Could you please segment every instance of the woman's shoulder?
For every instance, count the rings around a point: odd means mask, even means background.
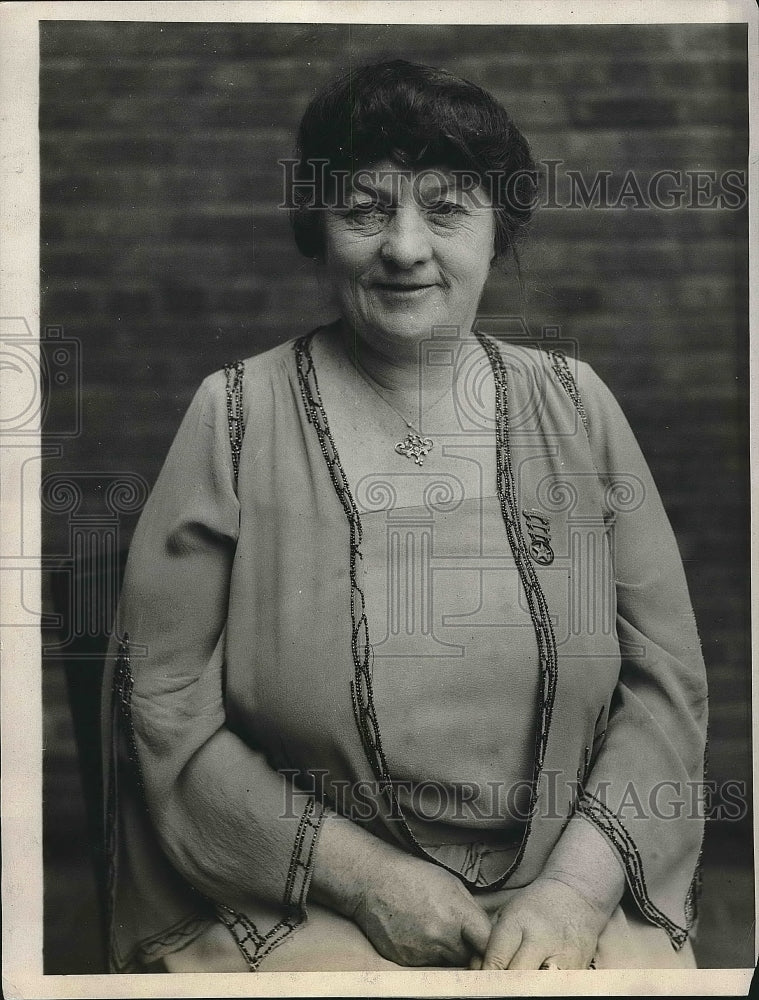
[[[513,340],[498,340],[490,338],[497,346],[507,372],[515,376],[520,376],[528,383],[550,384],[557,390],[556,398],[563,401],[567,399],[577,406],[576,397],[588,397],[591,404],[599,397],[609,396],[611,392],[590,363],[579,358],[575,350],[567,349],[565,345],[548,341],[543,344]]]
[[[214,370],[204,378],[202,384],[210,389],[224,388],[234,372],[238,372],[245,381],[255,378],[275,377],[288,369],[292,364],[293,347],[301,337],[294,337],[284,342],[243,357],[230,357],[223,365]]]
[[[199,412],[201,420],[208,425],[229,426],[231,431],[234,420],[242,416],[242,427],[253,421],[268,421],[275,404],[296,396],[291,390],[295,376],[294,346],[302,337],[293,338],[259,352],[240,358],[230,357],[229,361],[204,376],[196,390],[189,410]]]
[[[297,364],[294,347],[314,334],[315,330],[294,337],[258,352],[239,358],[230,357],[223,366],[213,371],[203,379],[199,391],[210,395],[219,407],[228,407],[231,395],[240,394],[246,414],[253,407],[266,409],[267,400],[273,401],[275,397],[287,397],[287,391],[297,377]]]
[[[577,351],[557,342],[526,343],[517,340],[509,342],[500,341],[498,346],[507,374],[509,384],[516,394],[516,408],[524,407],[526,412],[535,412],[544,430],[548,427],[557,430],[567,448],[574,442],[589,441],[597,465],[606,461],[605,455],[609,448],[627,447],[632,441],[632,433],[622,409],[613,392],[591,364],[577,356]],[[580,437],[575,436],[575,430],[580,430]]]

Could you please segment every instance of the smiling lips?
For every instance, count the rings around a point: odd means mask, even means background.
[[[435,286],[432,284],[410,283],[388,282],[375,282],[374,287],[383,292],[398,294],[410,295],[416,293],[421,293]]]

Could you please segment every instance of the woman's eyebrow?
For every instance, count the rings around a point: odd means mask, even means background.
[[[447,185],[439,185],[421,186],[417,193],[417,197],[422,205],[429,206],[447,201],[456,203],[462,205],[467,201],[469,192],[461,186],[455,183]]]
[[[348,204],[369,202],[393,205],[399,200],[403,185],[409,184],[416,199],[424,205],[429,205],[446,200],[466,198],[472,187],[471,180],[466,184],[453,172],[438,170],[433,170],[416,173],[400,170],[398,171],[358,171],[346,193]]]
[[[388,185],[380,185],[365,179],[360,182],[359,186],[351,186],[348,190],[347,195],[348,201],[354,203],[358,201],[389,202],[397,199],[397,194],[394,198],[394,191],[392,187]]]

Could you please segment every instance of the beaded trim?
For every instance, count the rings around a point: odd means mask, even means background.
[[[255,972],[264,958],[299,925],[301,919],[294,915],[286,917],[265,934],[260,932],[253,921],[245,914],[234,910],[222,904],[216,904],[217,915],[231,933],[251,972]],[[317,805],[314,799],[310,799],[301,817],[296,835],[284,893],[284,905],[289,908],[295,908],[303,914],[306,894],[313,864],[313,857],[317,836],[325,814],[321,811],[316,813]]]
[[[133,766],[136,780],[144,804],[142,776],[137,758],[136,742],[131,717],[131,697],[133,689],[130,660],[129,637],[126,632],[119,644],[111,687],[110,713],[112,730],[112,740],[116,743],[120,719],[124,725],[128,759]],[[115,911],[116,857],[117,837],[116,774],[118,750],[115,745],[110,754],[106,799],[106,815],[105,846],[107,862],[106,881],[106,893],[108,904],[108,916],[107,939],[109,943],[109,964],[114,971],[124,967],[124,962],[117,958],[113,938],[113,915]]]
[[[699,903],[702,890],[702,870],[705,830],[705,825],[693,876],[686,896],[685,911],[688,930],[693,926],[698,916]],[[703,773],[705,779],[708,770],[709,748],[708,729],[704,752]]]
[[[144,965],[161,958],[170,953],[177,950],[176,945],[181,942],[180,949],[189,944],[209,926],[209,918],[205,916],[192,916],[187,918],[155,937],[141,940],[126,959],[117,959],[115,955],[111,955],[111,972],[116,973],[139,972],[144,971]]]
[[[131,702],[134,684],[131,667],[129,636],[126,632],[119,645],[113,680],[112,699],[113,719],[118,709],[124,724],[127,746],[127,751],[129,762],[133,766],[138,787],[144,801],[144,784],[137,749],[131,710]]]
[[[303,909],[313,863],[313,858],[317,837],[324,815],[320,809],[318,813],[315,799],[309,799],[301,817],[296,835],[284,893],[284,902],[286,906],[292,906]]]
[[[591,752],[590,747],[586,746],[584,750],[582,762],[578,765],[577,779],[578,789],[581,794],[584,788],[591,769]]]
[[[188,883],[200,898],[213,906],[218,917],[229,930],[252,971],[256,971],[260,963],[300,922],[296,917],[286,917],[263,936],[246,915],[211,900]],[[285,891],[285,904],[302,910],[308,886],[317,836],[324,814],[315,815],[316,803],[312,799],[304,811],[296,834]],[[138,757],[131,712],[131,698],[134,685],[131,669],[128,634],[124,635],[118,651],[112,689],[111,714],[115,727],[119,713],[124,721],[128,758],[133,768],[144,805],[144,785]],[[236,485],[238,479],[244,429],[242,401],[244,362],[238,361],[225,365],[227,413],[232,463]],[[112,944],[110,960],[112,972],[124,971],[134,966],[136,954],[140,953],[148,959],[164,953],[180,940],[195,937],[208,923],[208,917],[193,916],[155,938],[142,940],[128,959],[119,961]],[[114,761],[109,770],[107,804],[108,897],[112,915],[115,901],[116,800]]]
[[[349,560],[351,628],[351,645],[354,663],[354,676],[351,682],[351,694],[355,718],[367,757],[394,817],[400,818],[401,828],[412,847],[421,856],[427,856],[402,817],[385,756],[374,705],[371,675],[372,650],[369,638],[364,593],[358,582],[357,560],[361,559],[362,526],[360,516],[339,458],[321,397],[310,347],[313,333],[296,341],[293,346],[301,395],[308,421],[314,428],[336,493],[345,512],[349,527]]]
[[[362,535],[361,521],[336,449],[320,394],[310,346],[313,333],[293,343],[301,395],[308,420],[314,428],[335,490],[348,519],[350,539],[350,562],[352,645],[354,668],[351,690],[355,718],[367,757],[400,830],[414,851],[422,857],[428,857],[408,826],[397,799],[384,752],[374,703],[371,676],[372,655],[363,593],[357,579],[357,560],[362,558],[360,547]],[[485,888],[500,887],[521,862],[531,827],[531,818],[534,814],[555,696],[557,665],[556,644],[546,600],[535,572],[521,530],[508,441],[508,392],[505,366],[499,351],[490,339],[478,333],[478,340],[485,350],[494,372],[496,387],[497,462],[499,499],[509,541],[526,595],[538,645],[541,682],[540,714],[536,737],[530,810],[521,844],[514,861],[502,876]],[[461,873],[443,863],[437,862],[457,875]]]
[[[196,918],[192,918],[152,939],[143,940],[127,959],[118,956],[113,936],[113,915],[115,911],[116,857],[117,838],[116,775],[118,749],[114,747],[109,764],[106,815],[106,849],[107,863],[106,886],[108,905],[108,917],[109,965],[112,971],[122,971],[132,966],[137,952],[155,953],[163,946],[170,946],[182,937],[190,928],[195,929]],[[143,778],[138,756],[131,710],[131,703],[134,684],[131,667],[129,636],[126,632],[118,647],[111,690],[111,723],[114,735],[118,734],[121,722],[126,743],[128,761],[132,769],[142,805],[146,808]]]
[[[587,433],[589,433],[589,421],[573,374],[568,364],[565,353],[550,349],[546,351],[551,363],[552,367],[557,377],[573,403],[581,419]]]
[[[109,756],[107,780],[105,826],[106,882],[107,916],[106,939],[109,943],[108,950],[109,967],[112,972],[124,967],[117,961],[113,939],[113,917],[115,910],[117,824],[116,789],[116,751],[112,744]],[[117,720],[117,701],[115,675],[111,690],[110,712],[111,726],[115,732]]]
[[[284,893],[284,906],[296,909],[303,914],[306,894],[313,864],[313,858],[317,837],[324,815],[322,811],[316,813],[317,805],[314,799],[310,799],[301,817],[296,835]],[[260,933],[253,921],[245,914],[234,910],[222,904],[216,904],[217,915],[231,933],[251,972],[255,972],[264,958],[299,925],[301,919],[294,915],[286,917],[265,934]]]
[[[671,922],[649,899],[645,885],[641,860],[634,842],[617,817],[606,808],[599,800],[595,799],[595,806],[589,805],[589,796],[576,805],[577,811],[584,814],[601,828],[618,849],[623,860],[631,886],[643,912],[666,931],[676,948],[680,949],[696,919],[698,899],[701,891],[701,862],[703,850],[703,841],[694,872],[685,900],[686,930]],[[574,405],[587,433],[589,433],[589,421],[575,380],[564,353],[556,350],[547,350],[553,370]],[[578,770],[578,787],[582,793],[590,770],[589,754],[586,747],[585,762]]]
[[[247,915],[217,903],[215,912],[229,930],[252,971],[256,971],[261,962],[298,924],[299,920],[290,916],[277,923],[267,934],[261,934],[252,920]],[[294,843],[284,894],[284,905],[295,907],[302,911],[309,881],[317,835],[323,818],[323,812],[315,817],[316,803],[310,799],[301,818]],[[238,480],[244,430],[242,393],[245,362],[237,361],[225,365],[227,410],[230,444],[235,484]]]
[[[680,950],[688,937],[688,931],[671,921],[650,899],[646,886],[641,857],[633,840],[618,817],[597,797],[586,791],[576,810],[593,822],[613,844],[624,866],[628,882],[640,909],[647,918],[665,930],[676,950]]]
[[[251,972],[255,972],[264,958],[294,930],[300,922],[298,918],[289,917],[281,921],[265,934],[261,934],[252,920],[244,914],[233,910],[221,904],[216,904],[216,911],[218,918],[229,930],[248,965]]]
[[[685,904],[686,925],[689,930],[693,927],[698,916],[699,903],[702,890],[702,868],[703,846],[703,837],[693,876],[687,892]]]
[[[226,378],[226,397],[228,422],[232,462],[235,482],[237,484],[244,429],[243,420],[243,399],[242,394],[244,370],[244,361],[238,361],[224,365],[224,370]]]
[[[487,356],[493,371],[496,395],[496,439],[497,489],[503,519],[509,543],[525,594],[537,641],[540,677],[540,701],[534,758],[532,787],[529,814],[522,843],[513,864],[495,885],[502,884],[521,861],[531,829],[532,818],[535,811],[555,699],[558,667],[557,646],[547,602],[535,570],[521,528],[518,500],[513,474],[508,433],[509,424],[507,371],[499,348],[491,338],[477,331],[476,335]]]
[[[115,911],[116,855],[116,812],[115,762],[112,758],[109,772],[107,802],[107,852],[108,858],[107,889],[109,904],[109,964],[112,972],[122,972],[137,967],[136,958],[138,954],[148,961],[170,951],[180,941],[187,943],[208,925],[208,916],[194,915],[153,938],[142,939],[127,958],[118,957],[112,935],[112,916]],[[286,918],[262,936],[248,917],[212,900],[187,882],[199,899],[209,904],[232,934],[251,971],[255,971],[265,956],[296,927],[299,921],[294,917]],[[131,700],[134,684],[131,670],[129,637],[126,633],[119,646],[112,687],[111,708],[114,732],[120,718],[123,722],[129,763],[133,767],[142,802],[145,806],[144,787],[131,714]],[[304,812],[296,835],[285,894],[285,904],[302,909],[309,879],[316,839],[323,815],[314,816],[316,805],[312,799]]]
[[[624,864],[630,885],[642,911],[655,923],[665,930],[675,946],[679,951],[687,937],[687,932],[695,921],[701,886],[701,859],[703,844],[685,900],[686,930],[671,921],[651,902],[646,889],[642,863],[637,847],[619,819],[598,799],[587,793],[576,806],[576,810],[598,825],[616,847]],[[589,421],[575,380],[564,353],[556,350],[547,350],[553,370],[574,405],[587,433],[589,433]],[[590,769],[589,755],[587,749],[584,763],[578,771],[579,788],[582,794]]]

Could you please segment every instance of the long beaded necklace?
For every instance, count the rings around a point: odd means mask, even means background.
[[[319,389],[310,348],[311,334],[295,342],[294,349],[300,392],[309,423],[314,427],[337,496],[345,512],[349,527],[351,642],[354,666],[351,690],[355,718],[368,760],[386,798],[391,816],[399,822],[400,830],[415,853],[424,858],[429,857],[408,826],[400,806],[383,747],[374,703],[371,667],[373,657],[363,591],[358,581],[357,563],[361,558],[362,525],[361,519],[336,449]],[[557,647],[550,614],[542,588],[532,565],[520,525],[509,443],[508,386],[506,368],[496,343],[479,332],[477,338],[490,362],[496,385],[496,450],[498,495],[507,536],[527,600],[538,647],[541,687],[536,732],[529,818],[516,856],[506,871],[489,886],[494,889],[501,888],[522,861],[536,807],[556,692],[557,674]],[[460,874],[444,863],[438,862],[445,869]]]

